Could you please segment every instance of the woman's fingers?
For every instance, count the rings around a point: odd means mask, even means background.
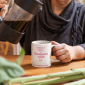
[[[7,4],[7,1],[5,0],[0,0],[0,4]]]
[[[8,10],[8,8],[10,0],[0,0],[0,9],[1,7],[0,14],[1,18],[4,18]]]
[[[60,56],[65,54],[69,51],[65,48],[63,50],[62,48],[59,50],[54,52],[53,55],[56,56]]]
[[[7,1],[7,5],[9,5],[10,1],[11,0],[5,0]]]
[[[1,12],[0,10],[0,15],[3,19],[4,18],[7,12],[8,6],[9,5],[4,4],[0,4]]]
[[[7,5],[4,4],[0,4],[0,8],[3,8]]]
[[[7,12],[8,6],[9,5],[1,4],[0,3],[0,8],[2,8],[1,11],[2,14],[6,12]]]
[[[55,58],[59,60],[63,63],[70,62],[72,60],[72,56],[71,58],[69,53],[67,53],[65,54],[57,57]]]
[[[60,44],[54,41],[51,41],[52,45],[53,44],[57,45]]]
[[[63,60],[68,58],[68,54],[64,54],[60,56],[56,56],[57,59],[62,61]]]
[[[72,61],[68,58],[60,61],[63,63],[66,63]]]
[[[66,46],[65,44],[59,44],[57,45],[52,49],[53,53],[60,50],[64,49]]]

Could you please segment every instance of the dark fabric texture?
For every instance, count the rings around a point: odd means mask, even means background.
[[[59,43],[65,43],[72,46],[79,45],[83,47],[85,50],[85,25],[84,27],[85,21],[85,6],[81,4],[76,2],[76,0],[72,0],[72,1],[59,16],[54,13],[53,12],[51,6],[51,0],[43,0],[44,6],[43,4],[43,8],[42,12],[41,9],[36,15],[33,20],[29,23],[28,21],[29,24],[26,29],[25,34],[22,38],[20,42],[22,47],[24,47],[25,51],[26,51],[26,55],[30,55],[31,53],[31,42],[37,40],[44,40],[55,41]]]

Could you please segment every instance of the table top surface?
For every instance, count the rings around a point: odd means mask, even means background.
[[[31,76],[40,75],[52,73],[61,72],[68,71],[72,69],[72,68],[76,69],[81,68],[85,68],[85,60],[72,61],[72,62],[64,64],[58,61],[59,62],[52,62],[52,65],[50,67],[44,68],[37,68],[32,66],[31,63],[31,56],[29,55],[25,55],[23,60],[21,64],[22,68],[25,70],[25,74],[23,75],[27,76]],[[3,56],[5,55],[1,56],[7,59],[7,60],[14,61],[16,60],[18,56],[12,55]],[[61,84],[53,84],[56,85],[63,85]]]

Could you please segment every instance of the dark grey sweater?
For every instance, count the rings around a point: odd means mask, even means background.
[[[60,15],[58,17],[57,15],[53,13],[50,2],[50,0],[42,0],[44,1],[43,10],[38,12],[34,18],[29,24],[27,27],[26,32],[25,30],[25,35],[23,37],[20,42],[22,47],[24,47],[25,50],[27,55],[30,55],[31,53],[31,42],[37,40],[44,40],[55,41],[59,43],[65,43],[72,46],[79,45],[83,47],[85,50],[85,6],[76,2],[77,1],[73,0],[72,1]]]

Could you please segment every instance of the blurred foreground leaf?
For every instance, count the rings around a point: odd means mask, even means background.
[[[23,48],[21,48],[20,55],[16,61],[16,63],[14,62],[9,61],[2,57],[0,57],[0,85],[1,85],[5,82],[13,78],[19,77],[24,74],[24,71],[22,67],[17,64],[20,64],[25,54],[25,52]]]
[[[16,63],[20,65],[20,64],[22,61],[24,57],[25,53],[24,49],[22,48],[21,47],[20,55],[16,61],[14,62]]]
[[[1,83],[6,80],[8,80],[13,78],[20,77],[23,73],[24,75],[24,70],[18,65],[15,63],[11,62],[7,60],[2,57],[0,57],[0,83]]]

